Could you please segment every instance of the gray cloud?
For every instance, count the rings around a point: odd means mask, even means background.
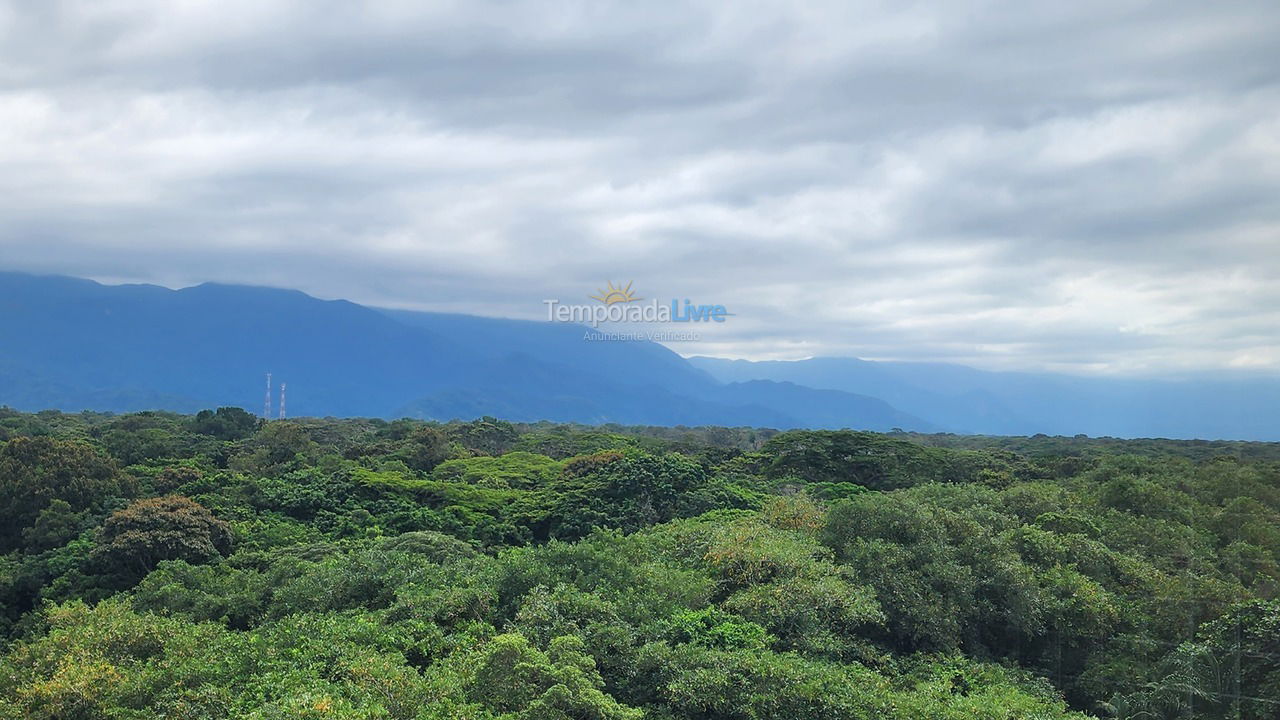
[[[966,362],[981,366],[1147,374],[1230,368],[1280,371],[1280,65],[1280,9],[1273,3],[856,3],[385,3],[357,11],[342,3],[288,2],[14,2],[0,2],[0,261],[7,268],[179,286],[208,280],[278,285],[372,304],[539,318],[546,296],[577,302],[608,280],[634,280],[644,296],[722,302],[738,314],[677,351],[765,358],[831,354]]]

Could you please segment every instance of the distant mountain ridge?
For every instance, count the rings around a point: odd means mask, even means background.
[[[904,412],[925,418],[955,433],[1014,435],[1048,434],[1199,439],[1280,440],[1280,378],[1245,374],[1204,374],[1184,381],[1072,376],[1048,373],[992,372],[946,363],[874,362],[851,358],[821,357],[797,361],[753,361],[692,357],[690,363],[727,383],[755,379],[797,383],[806,386],[875,395]]]
[[[585,342],[582,327],[550,323],[375,309],[344,301],[323,301],[293,290],[210,284],[175,290],[149,285],[108,286],[77,278],[0,273],[0,403],[24,410],[44,409],[130,411],[144,409],[190,410],[234,404],[252,410],[262,406],[263,372],[287,383],[289,407],[292,414],[453,419],[489,414],[513,420],[672,425],[695,424],[933,430],[937,427],[874,398],[772,382],[722,383],[655,342]]]
[[[24,410],[45,409],[123,411],[162,409],[188,412],[221,405],[262,408],[264,372],[287,384],[291,414],[449,419],[491,415],[517,421],[834,428],[1029,435],[1037,433],[1216,439],[1280,440],[1280,378],[1243,376],[1203,377],[1184,382],[990,372],[950,364],[877,362],[846,358],[764,362],[681,356],[654,342],[588,342],[580,325],[368,308],[345,300],[324,301],[294,290],[211,284],[175,290],[149,285],[105,285],[77,278],[0,272],[0,403]]]

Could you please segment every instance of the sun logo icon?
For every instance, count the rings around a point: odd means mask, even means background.
[[[628,282],[625,287],[615,287],[610,280],[607,285],[607,289],[598,289],[599,295],[589,297],[608,305],[612,305],[616,303],[627,303],[637,301],[642,299],[634,295],[632,291],[632,282]]]

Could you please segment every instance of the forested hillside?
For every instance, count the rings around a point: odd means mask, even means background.
[[[1073,438],[997,438],[828,431],[513,425],[490,418],[451,424],[353,419],[263,422],[236,407],[197,414],[0,413],[0,635],[0,718],[449,718],[750,719],[1275,718],[1280,703],[1280,445]]]

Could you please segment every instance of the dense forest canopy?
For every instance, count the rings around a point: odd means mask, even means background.
[[[1275,718],[1280,707],[1280,444],[1047,437],[1007,438],[835,431],[515,425],[491,418],[454,423],[337,419],[264,422],[235,407],[197,414],[0,413],[0,495],[7,521],[0,529],[0,718],[653,718],[920,718]]]

